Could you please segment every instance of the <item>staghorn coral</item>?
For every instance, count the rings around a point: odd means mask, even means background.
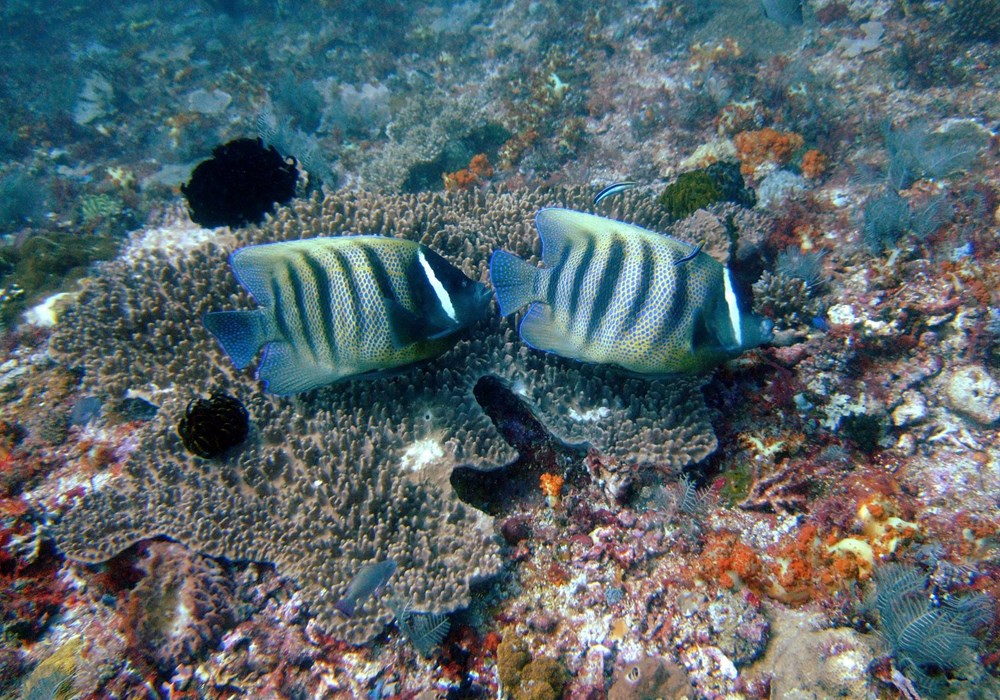
[[[128,391],[147,396],[161,408],[141,432],[122,479],[83,497],[53,529],[57,542],[72,560],[100,562],[139,540],[163,533],[208,556],[270,562],[297,583],[316,620],[334,636],[358,643],[372,638],[393,615],[381,600],[370,601],[350,620],[335,614],[334,604],[359,567],[373,559],[392,558],[400,564],[392,587],[419,612],[449,612],[467,605],[471,581],[495,573],[500,565],[491,519],[459,502],[447,481],[454,466],[468,464],[483,470],[509,463],[515,455],[473,395],[478,379],[493,375],[528,406],[557,438],[569,443],[587,442],[607,454],[678,469],[708,456],[717,446],[697,380],[644,382],[603,367],[585,365],[527,349],[516,336],[516,325],[495,315],[481,323],[443,357],[391,378],[344,383],[296,397],[266,396],[249,372],[236,372],[199,322],[205,311],[254,307],[222,262],[236,246],[327,234],[372,233],[420,240],[446,256],[473,278],[485,279],[489,252],[501,247],[527,257],[538,254],[538,238],[531,223],[536,210],[549,204],[589,209],[590,191],[573,190],[403,195],[340,193],[300,201],[256,227],[224,232],[184,253],[147,250],[108,265],[66,313],[51,342],[51,352],[64,363],[84,368],[84,387],[98,395],[120,397]],[[193,395],[225,391],[245,404],[254,428],[243,447],[211,462],[187,454],[173,428]],[[616,216],[650,226],[650,214],[633,198],[616,203]]]

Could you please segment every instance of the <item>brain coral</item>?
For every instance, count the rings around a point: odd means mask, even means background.
[[[316,620],[334,636],[359,644],[376,635],[392,614],[379,599],[369,599],[352,619],[335,614],[334,605],[358,569],[371,560],[393,558],[400,565],[391,583],[396,593],[409,598],[416,611],[447,612],[468,605],[470,584],[501,567],[491,518],[459,501],[447,480],[456,464],[489,470],[516,457],[472,395],[477,379],[492,374],[524,402],[557,438],[573,443],[587,442],[606,454],[678,468],[710,455],[717,445],[697,381],[646,381],[529,350],[517,337],[515,324],[496,315],[482,322],[444,356],[395,377],[348,382],[289,398],[264,394],[250,371],[236,372],[199,321],[208,310],[255,308],[226,265],[228,253],[242,245],[322,235],[361,233],[398,236],[427,243],[476,279],[485,280],[490,251],[500,247],[537,261],[538,239],[532,223],[536,210],[549,204],[587,210],[592,193],[578,189],[407,195],[337,193],[298,202],[255,227],[217,234],[187,252],[146,247],[103,268],[65,315],[51,342],[51,353],[66,364],[83,368],[86,390],[119,399],[128,392],[150,396],[159,407],[158,415],[141,429],[123,476],[79,498],[54,528],[55,539],[69,558],[84,562],[102,562],[138,540],[164,534],[208,556],[270,562],[296,583]],[[241,449],[211,462],[187,453],[173,429],[191,398],[219,391],[238,397],[251,415],[251,433]],[[654,228],[659,222],[652,201],[624,196],[610,215]]]

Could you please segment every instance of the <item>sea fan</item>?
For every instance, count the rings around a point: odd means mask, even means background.
[[[396,619],[396,624],[401,633],[412,645],[423,658],[430,658],[435,650],[441,643],[447,634],[450,627],[450,619],[446,614],[432,613],[417,613],[412,611],[412,603],[408,600],[404,601],[394,598],[388,598],[387,602]]]
[[[979,641],[973,634],[993,617],[991,600],[984,595],[950,597],[940,602],[931,596],[927,576],[915,567],[889,564],[878,569],[876,576],[877,583],[872,604],[878,615],[880,634],[900,668],[921,691],[933,696],[943,684],[945,672],[954,671],[974,661]]]
[[[807,290],[815,290],[823,286],[826,281],[823,272],[823,265],[822,261],[827,251],[823,250],[804,252],[796,246],[791,246],[778,253],[775,263],[775,272],[790,278],[798,279],[805,282]]]

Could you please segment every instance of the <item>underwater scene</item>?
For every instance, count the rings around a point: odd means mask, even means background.
[[[1000,0],[609,0],[410,0],[168,0],[121,3],[3,0],[0,16],[0,699],[648,700],[1000,698]]]

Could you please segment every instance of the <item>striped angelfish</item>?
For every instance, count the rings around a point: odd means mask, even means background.
[[[729,270],[700,249],[679,240],[632,225],[566,209],[550,208],[538,212],[535,222],[542,241],[542,268],[538,268],[506,251],[496,251],[491,258],[490,276],[503,316],[531,304],[518,329],[523,340],[536,349],[587,362],[613,364],[638,374],[651,375],[698,372],[769,340],[773,323],[740,309]]]
[[[359,375],[382,372],[438,356],[454,344],[457,332],[487,315],[489,292],[428,247],[408,240],[375,236],[346,236],[318,238],[251,246],[234,251],[229,260],[237,279],[262,307],[258,310],[211,312],[203,318],[206,328],[215,336],[238,368],[246,367],[263,345],[267,347],[257,374],[271,393],[284,395],[300,392]]]

